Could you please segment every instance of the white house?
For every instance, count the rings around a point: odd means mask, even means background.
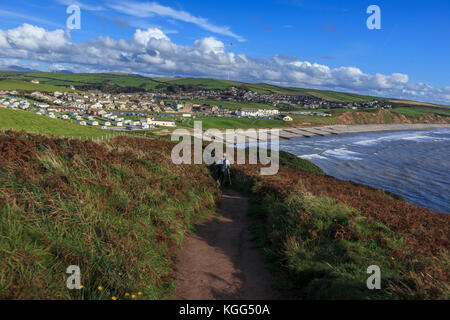
[[[268,117],[275,116],[279,115],[279,110],[273,109],[255,109],[247,108],[243,108],[236,112],[237,116],[246,117]]]
[[[97,126],[100,124],[98,122],[94,120],[90,120],[89,122],[88,120],[88,124],[93,126]]]
[[[40,102],[36,102],[34,103],[36,107],[43,108],[48,108],[49,106],[48,104]]]
[[[111,126],[111,122],[107,121],[101,121],[100,124],[104,126]]]
[[[166,127],[176,127],[176,126],[175,122],[171,121],[161,121],[153,120],[148,123],[155,126]]]
[[[88,124],[86,122],[81,120],[77,120],[76,123],[82,126],[86,126]]]

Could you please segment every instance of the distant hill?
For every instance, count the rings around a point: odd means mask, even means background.
[[[9,65],[11,66],[0,67],[0,71],[37,71],[29,68],[26,68],[14,65]]]
[[[61,69],[63,70],[55,70],[51,72],[56,73],[62,73],[69,74],[73,74],[73,72],[69,70]]]
[[[77,89],[84,91],[89,90],[101,90],[113,92],[135,92],[155,89],[160,83],[149,78],[126,75],[95,73],[80,73],[74,74],[46,72],[28,72],[6,71],[0,71],[0,79],[2,78],[20,80],[37,80],[42,84],[65,87],[67,88],[73,86]]]
[[[433,104],[371,96],[336,91],[277,86],[263,83],[246,83],[242,82],[207,78],[149,78],[134,74],[116,73],[93,73],[41,72],[24,70],[20,71],[14,70],[0,71],[0,79],[3,78],[19,80],[39,80],[41,84],[66,87],[74,86],[76,89],[84,91],[89,90],[101,90],[114,93],[123,92],[141,92],[149,90],[163,91],[191,90],[197,88],[224,90],[233,86],[247,88],[255,92],[293,95],[312,96],[322,98],[329,101],[346,103],[353,102],[361,102],[373,100],[384,100],[394,104],[407,105],[425,105],[435,107],[443,107],[438,105]]]

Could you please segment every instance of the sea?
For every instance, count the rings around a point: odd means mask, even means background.
[[[294,154],[304,159],[310,160],[328,174],[337,178],[351,181],[390,191],[402,196],[409,202],[440,212],[450,213],[450,129],[432,129],[434,130],[382,132],[319,136],[308,138],[296,138],[279,141],[280,149]]]

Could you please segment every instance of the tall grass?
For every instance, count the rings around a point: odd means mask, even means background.
[[[177,250],[194,222],[214,209],[218,191],[207,170],[203,166],[177,167],[170,162],[170,144],[144,139],[122,137],[103,143],[55,138],[10,132],[0,135],[0,261],[0,299],[110,299],[114,297],[130,300],[133,293],[139,298],[150,299],[162,299],[170,296],[174,286],[174,266]],[[81,268],[83,289],[73,290],[66,289],[66,268],[70,265],[77,265]]]
[[[450,216],[434,212],[408,203],[399,197],[368,187],[350,182],[342,181],[326,175],[317,168],[295,160],[292,156],[280,153],[280,170],[277,175],[262,177],[258,175],[258,167],[246,165],[236,165],[232,167],[234,187],[248,193],[251,199],[249,214],[252,219],[253,232],[257,245],[271,263],[278,287],[288,299],[448,299],[450,295],[448,280],[449,256],[448,251],[450,223]],[[367,268],[374,264],[381,268],[382,290],[369,290],[366,285]]]
[[[388,299],[397,297],[389,290],[368,290],[366,284],[368,265],[378,265],[383,271],[382,278],[384,288],[403,282],[411,283],[411,279],[403,279],[398,272],[403,267],[403,263],[389,259],[389,248],[402,244],[403,238],[378,221],[369,225],[367,216],[360,215],[352,208],[338,203],[335,199],[298,193],[292,195],[284,201],[254,201],[249,214],[257,221],[265,221],[258,230],[260,243],[265,249],[266,254],[271,260],[282,261],[284,275],[278,277],[278,286],[283,290],[288,291],[291,298],[314,299]],[[383,241],[372,236],[376,231],[382,235]]]

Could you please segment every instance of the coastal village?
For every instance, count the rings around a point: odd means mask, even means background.
[[[20,109],[27,110],[39,115],[71,121],[83,126],[100,126],[104,129],[121,130],[148,130],[160,127],[176,127],[178,122],[188,118],[212,117],[272,119],[291,123],[295,114],[331,117],[331,113],[320,111],[314,109],[331,109],[340,108],[349,109],[378,108],[391,108],[391,106],[377,100],[358,103],[339,103],[312,96],[285,95],[270,93],[260,93],[236,87],[231,87],[225,90],[214,90],[200,89],[172,92],[109,93],[96,91],[84,92],[47,92],[37,91],[29,93],[20,93],[14,90],[10,91],[0,91],[0,108]],[[262,104],[265,108],[248,108],[248,104],[255,105]],[[238,107],[232,108],[226,107],[227,102]],[[300,106],[302,111],[297,110]]]

